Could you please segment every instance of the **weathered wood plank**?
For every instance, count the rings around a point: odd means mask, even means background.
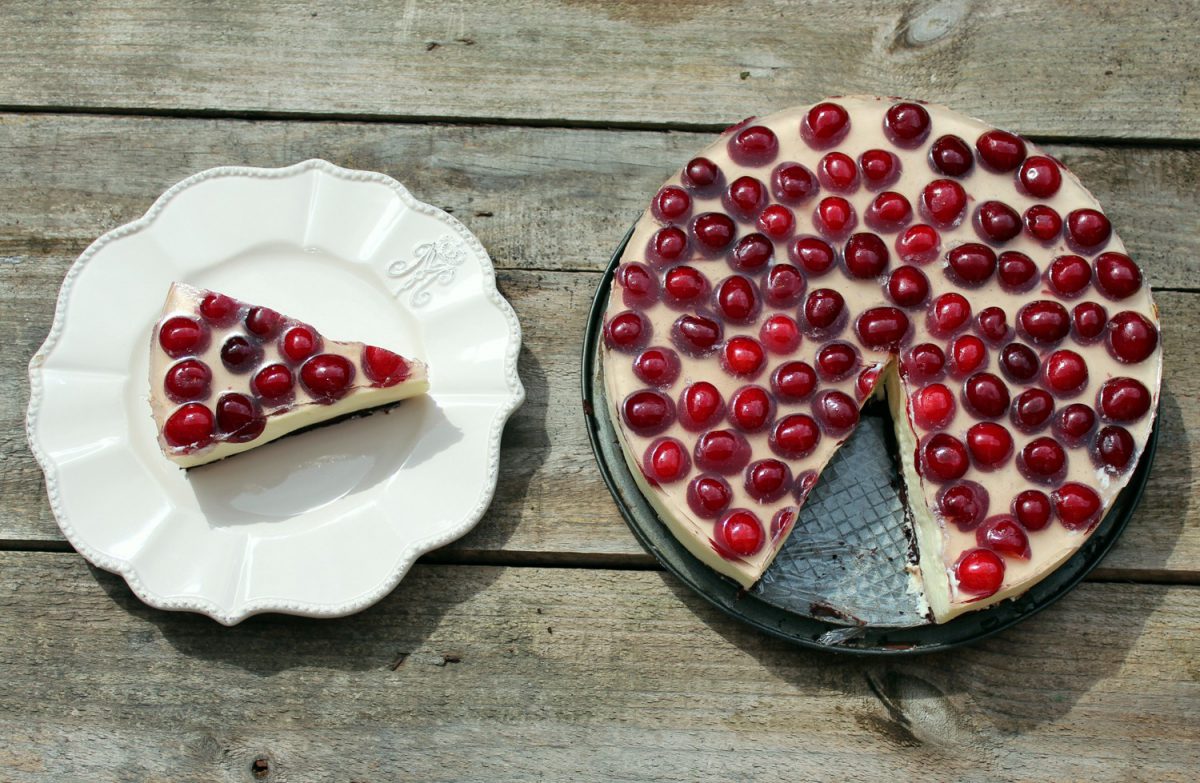
[[[74,554],[4,553],[0,556],[0,719],[0,776],[14,783],[62,779],[164,781],[251,780],[251,765],[260,758],[275,781],[347,780],[500,781],[856,780],[860,779],[1190,781],[1200,760],[1200,655],[1195,644],[1200,608],[1198,588],[1086,584],[1047,612],[975,647],[920,659],[890,662],[850,659],[796,649],[728,620],[662,573],[419,565],[380,606],[336,622],[265,616],[226,630],[199,616],[159,612],[142,606],[115,576],[89,571]]]
[[[299,3],[273,4],[169,2],[54,3],[20,0],[6,4],[0,63],[0,100],[10,106],[139,110],[294,113],[417,118],[467,118],[526,122],[720,126],[749,115],[832,94],[887,91],[941,101],[1026,133],[1057,136],[1200,139],[1200,95],[1188,88],[1200,75],[1200,50],[1194,45],[1200,10],[1188,0],[1103,6],[1061,2],[974,3],[963,0],[896,4],[878,0],[819,2],[600,3],[589,0],[523,0],[511,3]]]

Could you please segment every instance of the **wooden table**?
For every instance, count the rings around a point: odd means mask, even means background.
[[[888,780],[1196,780],[1200,757],[1200,368],[1187,347],[1200,331],[1200,6],[1186,0],[1114,4],[1014,0],[1005,3],[854,0],[793,6],[760,0],[677,4],[548,0],[510,2],[156,3],[5,1],[0,14],[0,338],[6,370],[0,383],[0,780],[128,781]],[[728,620],[656,567],[628,532],[598,476],[579,412],[579,352],[587,306],[610,252],[658,184],[716,130],[744,116],[852,91],[934,99],[1047,143],[1095,191],[1150,277],[1162,311],[1166,357],[1161,442],[1149,489],[1120,544],[1083,586],[1038,617],[970,649],[912,660],[866,661],[798,650]],[[139,216],[169,184],[215,164],[283,165],[311,157],[388,173],[467,223],[489,249],[526,332],[519,365],[529,399],[506,429],[499,493],[484,520],[464,539],[423,559],[389,598],[357,616],[335,621],[260,616],[229,630],[201,616],[158,612],[141,604],[120,579],[89,567],[59,535],[23,435],[27,361],[46,334],[65,269],[98,234]]]

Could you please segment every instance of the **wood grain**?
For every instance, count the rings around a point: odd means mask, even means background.
[[[912,660],[872,661],[801,650],[737,624],[658,572],[419,565],[383,603],[355,617],[325,622],[268,615],[227,630],[200,616],[160,612],[141,605],[116,576],[89,571],[77,555],[2,552],[0,563],[0,721],[0,777],[13,783],[44,780],[243,781],[257,760],[273,781],[478,781],[878,780],[883,779],[1189,781],[1200,761],[1200,655],[1194,643],[1200,617],[1200,589],[1092,583],[1042,614],[972,648]]]
[[[1200,7],[1186,0],[1108,5],[1030,0],[996,3],[961,0],[893,3],[882,0],[844,0],[802,3],[718,0],[675,4],[576,0],[519,0],[510,3],[450,2],[290,2],[274,4],[166,2],[149,5],[131,0],[45,4],[39,0],[7,2],[0,48],[0,99],[9,107],[353,116],[416,119],[445,118],[532,123],[716,128],[750,115],[835,94],[889,92],[940,101],[1025,133],[1046,137],[1200,139],[1200,93],[1188,88],[1200,78],[1200,49],[1193,45]]]

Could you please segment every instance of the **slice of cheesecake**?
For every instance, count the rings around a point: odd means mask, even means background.
[[[151,338],[149,372],[151,406],[163,455],[183,468],[195,467],[261,446],[291,432],[397,402],[427,392],[429,383],[425,364],[376,346],[328,339],[312,326],[270,309],[243,302],[223,294],[176,283],[171,288]]]

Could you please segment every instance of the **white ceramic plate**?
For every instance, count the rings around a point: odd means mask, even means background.
[[[50,335],[31,362],[27,429],[31,449],[45,472],[50,503],[65,536],[92,564],[123,575],[138,597],[155,607],[202,612],[226,625],[265,611],[336,617],[363,609],[390,592],[419,555],[462,536],[482,517],[496,487],[502,426],[525,397],[516,369],[521,330],[510,305],[497,293],[491,260],[476,238],[451,216],[414,198],[390,177],[312,160],[283,169],[217,168],[195,175],[166,191],[143,218],[103,235],[84,252],[65,277]],[[432,392],[392,411],[309,431],[186,473],[160,454],[148,400],[148,344],[169,284],[176,280],[225,292],[311,322],[331,337],[378,344],[429,362]]]

